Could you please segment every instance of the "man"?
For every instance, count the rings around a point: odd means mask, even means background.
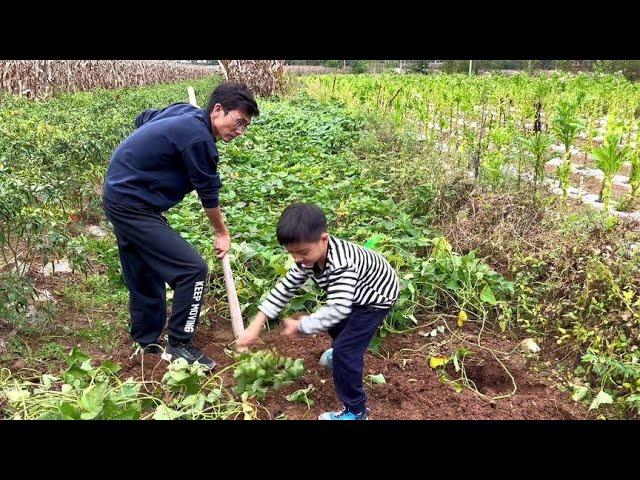
[[[162,356],[166,361],[184,357],[189,364],[197,362],[213,369],[216,363],[191,343],[198,321],[207,273],[207,264],[190,244],[171,228],[161,214],[181,201],[184,196],[195,189],[206,213],[215,230],[215,251],[221,259],[230,248],[230,237],[223,220],[218,197],[221,182],[217,171],[218,155],[216,140],[228,142],[245,133],[252,118],[260,114],[253,93],[242,83],[228,82],[220,84],[213,92],[206,109],[200,109],[186,103],[175,103],[161,110],[151,109],[142,112],[135,120],[136,130],[115,149],[106,174],[103,199],[105,212],[114,227],[125,281],[130,293],[131,336],[146,353],[159,353],[162,349],[160,336],[166,321],[165,281],[174,291],[172,315],[168,322],[168,343]]]

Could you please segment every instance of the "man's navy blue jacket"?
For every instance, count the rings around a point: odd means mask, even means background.
[[[206,110],[200,109],[186,103],[175,103],[161,110],[153,109],[144,110],[135,120],[136,130],[119,145],[114,152],[107,170],[104,187],[104,200],[109,203],[132,206],[146,206],[158,211],[165,211],[180,202],[184,196],[195,189],[204,207],[213,208],[219,205],[218,193],[222,183],[217,172],[218,154],[209,115]]]

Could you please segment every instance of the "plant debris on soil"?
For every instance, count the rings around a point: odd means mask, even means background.
[[[416,332],[384,337],[380,354],[367,351],[365,358],[364,382],[371,419],[389,420],[446,419],[582,419],[588,417],[586,408],[570,400],[568,393],[564,394],[555,387],[553,380],[541,377],[532,370],[530,363],[517,349],[518,343],[486,333],[482,338],[482,346],[474,349],[473,342],[477,340],[478,326],[466,326],[461,343],[474,353],[466,358],[466,372],[484,398],[465,387],[459,394],[452,384],[440,381],[439,372],[429,367],[429,357],[425,348],[430,340]],[[270,391],[260,403],[264,408],[261,419],[316,419],[319,414],[326,411],[339,409],[340,405],[334,393],[331,371],[320,366],[318,362],[323,351],[330,347],[330,337],[320,334],[291,340],[281,334],[280,327],[261,335],[262,343],[253,349],[274,348],[283,356],[304,359],[305,373],[292,384],[277,391]],[[121,379],[132,377],[137,380],[160,381],[166,370],[167,363],[157,355],[148,354],[132,356],[131,344],[123,338],[123,344],[108,358],[122,366]],[[233,360],[227,352],[232,348],[233,336],[230,327],[223,327],[221,318],[213,327],[201,326],[198,330],[195,342],[205,353],[216,361],[218,371],[232,364]],[[284,398],[293,392],[310,385],[314,387],[309,397],[314,401],[309,409],[305,403],[293,403]],[[227,370],[223,375],[226,386],[233,386],[233,370]],[[368,381],[367,376],[382,374],[386,382],[379,384]],[[493,350],[507,369],[508,373],[488,350]],[[507,396],[496,400],[489,399],[497,396]]]

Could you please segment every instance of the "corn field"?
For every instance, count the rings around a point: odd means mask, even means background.
[[[212,68],[198,65],[179,65],[164,61],[81,60],[10,60],[0,62],[0,89],[13,94],[22,95],[32,99],[43,99],[60,92],[75,92],[103,88],[108,89],[168,83],[200,78],[212,75]]]

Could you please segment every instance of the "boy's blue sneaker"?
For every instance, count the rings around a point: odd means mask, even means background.
[[[317,418],[320,420],[367,420],[368,418],[366,412],[366,410],[359,414],[356,414],[346,409],[340,411],[326,412],[322,414]]]
[[[321,355],[319,363],[321,366],[330,369],[334,368],[333,367],[333,348],[329,348]]]

